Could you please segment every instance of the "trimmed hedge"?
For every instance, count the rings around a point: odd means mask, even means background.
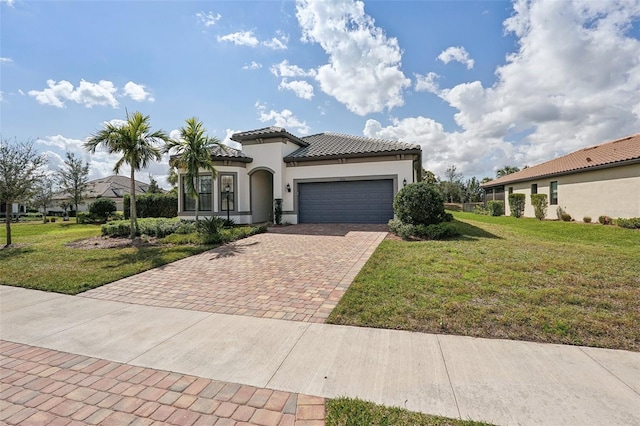
[[[161,238],[174,233],[181,233],[185,234],[195,232],[195,223],[175,218],[170,219],[160,218],[146,218],[144,219],[138,219],[138,231],[140,235],[144,235]],[[120,237],[128,237],[130,234],[130,220],[122,220],[120,221],[113,221],[103,225],[101,229],[103,236]]]
[[[640,217],[635,217],[637,218],[619,218],[614,221],[614,222],[617,226],[629,229],[640,229]]]
[[[525,208],[525,202],[526,198],[525,194],[516,193],[508,194],[508,200],[510,208],[510,214],[512,217],[519,218],[523,216]]]
[[[422,182],[410,184],[404,187],[398,192],[394,198],[393,205],[394,212],[400,221],[406,224],[418,225],[421,224],[425,225],[434,224],[446,221],[447,217],[445,211],[443,198],[439,191],[432,185],[427,183]]]
[[[531,194],[531,203],[534,208],[534,214],[537,219],[542,220],[546,218],[547,211],[548,207],[547,194]]]
[[[420,239],[433,240],[440,240],[461,235],[456,226],[450,223],[443,223],[427,225],[415,225],[403,223],[399,220],[392,219],[388,223],[390,231],[404,239],[411,239],[412,237],[416,237]]]
[[[177,216],[178,210],[178,195],[174,192],[166,193],[152,193],[136,195],[136,202],[137,218],[148,218],[152,217],[163,218],[173,218]],[[125,219],[130,218],[130,195],[125,193],[123,204]]]
[[[504,215],[505,212],[504,201],[498,200],[487,201],[487,209],[490,213],[491,216],[500,216]]]

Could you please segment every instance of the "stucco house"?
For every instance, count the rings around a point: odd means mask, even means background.
[[[525,216],[534,217],[534,212],[530,196],[536,193],[547,193],[549,205],[546,217],[552,219],[557,218],[556,211],[559,206],[577,220],[589,217],[595,220],[602,215],[618,218],[640,217],[640,133],[576,151],[566,155],[480,185],[485,191],[485,200],[505,200],[505,214],[509,215],[508,193],[521,193],[526,195]]]
[[[393,217],[392,199],[403,185],[419,180],[421,169],[421,149],[419,145],[393,141],[353,136],[327,132],[301,138],[280,127],[268,127],[234,134],[231,139],[241,144],[242,149],[218,148],[211,153],[218,175],[214,178],[203,170],[198,183],[201,216],[228,216],[236,223],[242,224],[274,221],[275,200],[282,200],[282,222],[287,223],[385,223]],[[180,174],[179,195],[179,217],[194,218],[195,200],[185,195],[183,170]]]
[[[123,210],[123,202],[125,194],[130,194],[130,188],[131,180],[128,176],[112,175],[87,182],[87,189],[82,204],[78,205],[78,212],[87,212],[90,204],[98,198],[108,198],[113,200],[116,204],[118,212]],[[62,201],[68,201],[70,197],[67,193],[56,193],[53,198],[52,208],[48,211],[52,213],[62,214],[62,210],[59,205]],[[136,195],[147,193],[149,188],[149,184],[135,180]],[[75,206],[71,206],[72,212]]]

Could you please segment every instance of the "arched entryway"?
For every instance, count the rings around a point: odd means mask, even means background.
[[[273,172],[265,167],[251,172],[250,179],[251,193],[250,198],[252,217],[252,223],[257,223],[273,221]]]

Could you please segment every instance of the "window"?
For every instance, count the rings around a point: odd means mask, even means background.
[[[230,174],[221,174],[220,177],[220,211],[235,211],[235,193],[234,184],[235,176]]]
[[[550,197],[549,195],[550,201],[550,205],[557,205],[558,203],[558,185],[557,181],[552,181],[550,184]]]
[[[513,187],[508,187],[508,194],[513,194]]]
[[[196,183],[196,190],[198,191],[199,205],[199,211],[212,211],[212,176],[199,176]],[[183,198],[183,211],[195,211],[195,199],[187,194],[186,184],[183,177],[183,184],[182,188]]]
[[[537,194],[538,186],[537,184],[532,184],[531,187],[531,192],[532,196],[533,194]]]

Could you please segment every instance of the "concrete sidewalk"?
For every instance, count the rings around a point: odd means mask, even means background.
[[[209,313],[97,300],[0,286],[0,339],[140,366],[224,381],[324,397],[350,396],[427,413],[504,424],[621,424],[640,424],[640,353],[568,346],[316,324]]]

